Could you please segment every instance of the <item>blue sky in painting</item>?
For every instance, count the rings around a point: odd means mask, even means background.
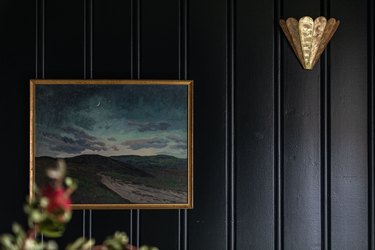
[[[125,155],[152,155],[163,154],[175,156],[181,158],[187,158],[187,87],[179,85],[89,85],[36,85],[36,126],[36,156],[69,157],[84,154],[99,154],[104,156]]]

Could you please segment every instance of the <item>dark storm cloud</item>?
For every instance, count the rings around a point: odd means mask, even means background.
[[[122,144],[122,145],[127,146],[131,149],[136,150],[144,148],[163,148],[167,146],[168,145],[168,141],[166,139],[158,138],[153,138],[149,139],[145,139],[133,140],[124,141]]]
[[[105,118],[109,123],[113,119],[121,119],[125,117],[128,119],[137,121],[146,117],[153,121],[160,119],[168,123],[161,123],[149,124],[145,126],[140,125],[140,130],[149,130],[154,131],[167,129],[172,122],[174,127],[179,126],[184,126],[187,112],[187,96],[188,98],[187,86],[157,85],[158,86],[138,85],[71,85],[37,85],[36,90],[36,103],[37,123],[42,124],[48,124],[49,127],[60,128],[61,124],[72,124],[86,130],[95,131],[97,129],[96,125]],[[105,111],[106,117],[103,117],[103,112],[98,111]],[[99,100],[101,105],[98,105]]]
[[[58,152],[63,152],[69,154],[75,154],[80,153],[85,150],[84,149],[84,148],[79,145],[69,145],[61,144],[57,143],[56,145],[50,146],[50,150]]]
[[[168,139],[176,143],[186,143],[186,138],[181,138],[180,136],[172,134],[172,135],[167,136]]]
[[[49,146],[50,150],[60,153],[77,154],[81,153],[86,150],[99,151],[104,151],[108,150],[108,149],[105,143],[99,140],[95,137],[90,135],[84,131],[76,128],[70,127],[66,127],[61,130],[68,135],[66,136],[62,136],[58,134],[46,132],[42,133],[42,140],[46,142]]]
[[[74,123],[75,125],[80,127],[84,129],[91,130],[95,127],[94,126],[96,123],[95,119],[91,118],[92,117],[88,117],[85,115],[79,114],[75,114]]]
[[[167,139],[171,141],[176,144],[170,146],[171,149],[180,150],[186,150],[187,148],[187,141],[186,137],[182,137],[178,135],[174,134],[167,136]]]
[[[170,146],[171,149],[184,150],[188,149],[187,148],[187,145],[185,144],[176,144],[178,145],[174,145]]]
[[[76,85],[64,84],[41,84],[36,86],[35,97],[36,152],[38,156],[52,156],[80,154],[87,151],[108,155],[112,154],[116,149],[111,147],[116,144],[119,154],[127,153],[128,149],[155,148],[154,152],[159,152],[159,148],[168,149],[169,154],[181,154],[182,150],[174,150],[168,146],[183,144],[184,136],[167,138],[167,134],[174,133],[178,136],[187,130],[188,98],[188,86],[162,85],[128,85],[80,84]],[[121,146],[124,140],[124,133],[130,141]],[[137,139],[154,138],[146,140]]]
[[[167,130],[171,125],[170,123],[164,122],[155,123],[151,122],[144,123],[135,121],[129,121],[128,124],[130,126],[136,126],[139,132],[154,131]]]
[[[68,134],[70,134],[74,136],[74,137],[78,139],[91,140],[96,140],[97,138],[93,136],[90,135],[84,131],[73,127],[65,127],[61,129],[63,130],[62,131]]]

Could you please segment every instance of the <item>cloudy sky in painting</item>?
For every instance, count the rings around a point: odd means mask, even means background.
[[[170,85],[166,86],[158,85],[149,86],[141,85],[36,85],[36,156],[69,157],[85,154],[97,154],[105,156],[124,155],[150,155],[165,154],[187,159],[187,86]]]

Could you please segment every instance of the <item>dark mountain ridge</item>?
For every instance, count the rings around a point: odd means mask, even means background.
[[[163,169],[181,169],[187,167],[187,163],[188,163],[187,159],[183,159],[172,156],[166,155],[145,156],[131,155],[124,155],[120,156],[112,156],[111,158],[118,161],[125,163],[126,163],[137,168],[137,169],[142,168],[155,168],[155,167]]]
[[[98,172],[105,171],[115,171],[120,173],[143,177],[153,177],[152,175],[130,165],[124,162],[119,161],[110,157],[107,157],[99,155],[92,155],[89,154],[85,155],[81,155],[69,158],[64,158],[67,164],[68,170],[76,167],[77,166],[91,172],[92,171]],[[50,157],[46,156],[36,157],[36,162],[37,164],[41,162],[48,165],[53,167],[57,159],[57,158]]]
[[[109,157],[93,154],[88,154],[65,158],[68,175],[77,180],[79,184],[79,188],[72,196],[74,202],[91,204],[98,203],[118,203],[129,202],[112,190],[103,184],[103,177],[110,178],[116,182],[125,183],[131,183],[164,190],[185,191],[187,187],[187,160],[166,155],[148,156],[125,155]],[[38,185],[45,183],[49,180],[44,177],[45,170],[56,165],[57,158],[44,156],[35,158],[36,172],[36,181]]]

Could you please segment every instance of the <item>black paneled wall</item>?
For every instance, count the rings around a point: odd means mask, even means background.
[[[133,244],[147,243],[159,246],[161,250],[235,250],[256,249],[262,250],[303,249],[375,250],[374,103],[374,27],[374,2],[370,0],[270,0],[258,1],[236,0],[65,0],[1,0],[0,5],[0,78],[2,82],[2,97],[0,101],[3,112],[1,125],[2,151],[2,166],[0,186],[0,233],[8,231],[13,220],[24,222],[21,206],[28,192],[28,159],[29,131],[28,82],[29,78],[170,79],[191,79],[195,81],[194,210],[77,211],[65,235],[59,242],[63,244],[81,235],[96,237],[100,241],[115,230],[127,230]],[[335,17],[341,20],[341,24],[329,47],[311,72],[302,69],[278,26],[279,18],[300,17],[305,15]]]

